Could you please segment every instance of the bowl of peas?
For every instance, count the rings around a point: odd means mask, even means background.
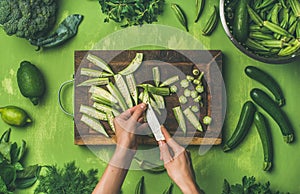
[[[220,14],[223,27],[227,35],[235,46],[241,51],[253,59],[266,63],[273,64],[278,64],[287,63],[300,60],[300,0],[220,0]]]

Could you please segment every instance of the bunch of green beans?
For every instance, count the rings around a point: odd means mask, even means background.
[[[236,39],[249,50],[256,54],[266,57],[291,56],[300,53],[300,0],[230,0],[225,3],[225,16],[227,20],[229,28]]]

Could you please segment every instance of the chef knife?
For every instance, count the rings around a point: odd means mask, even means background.
[[[155,114],[155,113],[151,105],[149,104],[148,103],[148,108],[146,114],[146,118],[149,126],[153,133],[156,140],[156,141],[160,142],[158,141],[164,141],[165,139],[164,135],[163,135],[161,130],[161,126],[158,119]]]

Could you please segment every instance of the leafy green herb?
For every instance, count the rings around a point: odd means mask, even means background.
[[[61,194],[65,193],[70,194],[78,194],[76,193],[85,194],[91,194],[98,181],[98,179],[96,176],[98,172],[96,169],[89,169],[86,173],[77,167],[75,165],[74,161],[64,165],[64,168],[59,168],[55,165],[50,166],[46,166],[46,173],[40,175],[39,180],[39,184],[34,192],[35,194],[42,193]]]
[[[108,16],[104,20],[104,22],[108,22],[112,20],[118,23],[121,23],[121,26],[124,27],[135,25],[141,25],[145,23],[152,23],[157,21],[157,17],[163,12],[164,0],[119,0],[121,1],[113,0],[99,0],[101,7],[102,12]]]
[[[26,143],[23,139],[21,146],[18,146],[16,142],[10,142],[10,138],[11,128],[3,133],[0,139],[0,193],[8,194],[15,190],[15,188],[27,188],[33,185],[36,181],[40,171],[41,167],[42,166],[36,165],[25,167],[24,168],[20,161],[23,157],[26,150]]]
[[[256,181],[255,177],[248,177],[244,176],[242,179],[242,183],[240,184],[230,185],[228,181],[225,178],[223,186],[223,190],[222,194],[256,194],[260,193],[271,194],[284,194],[284,192],[276,191],[277,192],[272,192],[270,188],[270,184],[269,182],[262,184],[264,183],[256,182]]]

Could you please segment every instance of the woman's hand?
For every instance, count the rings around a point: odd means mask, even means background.
[[[141,130],[145,124],[141,124],[143,121],[143,114],[147,107],[147,105],[143,103],[140,104],[129,109],[122,113],[114,119],[114,123],[116,131],[115,130],[117,145],[122,147],[123,148],[135,150],[137,149],[136,134],[139,134]]]
[[[200,193],[200,190],[195,181],[195,179],[194,174],[189,155],[189,152],[188,152],[173,139],[172,139],[170,135],[164,126],[162,126],[161,129],[165,137],[166,141],[166,143],[160,143],[159,148],[160,146],[160,151],[161,155],[160,158],[164,161],[164,165],[170,178],[175,182],[182,191],[185,194],[195,194]]]

